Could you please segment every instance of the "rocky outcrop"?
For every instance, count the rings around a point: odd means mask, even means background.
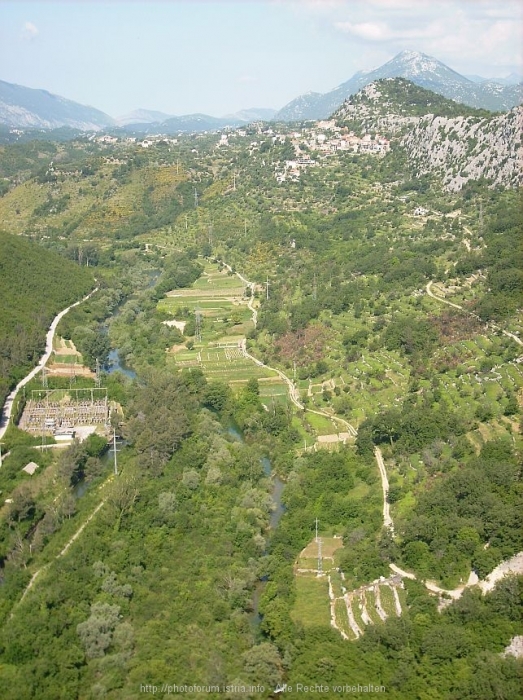
[[[514,187],[521,183],[521,170],[523,151],[521,140],[523,125],[523,107],[518,107],[505,114],[482,119],[470,117],[449,118],[426,115],[410,126],[409,130],[399,142],[406,150],[418,176],[435,171],[441,174],[444,188],[451,191],[459,191],[466,182],[486,177],[495,186]]]

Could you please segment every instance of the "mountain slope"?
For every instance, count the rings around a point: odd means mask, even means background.
[[[120,118],[119,122],[125,129],[138,132],[176,134],[180,132],[192,132],[213,131],[228,127],[237,127],[255,121],[267,121],[273,118],[276,111],[269,108],[251,108],[221,117],[215,117],[200,113],[177,116],[162,115],[162,113],[145,110],[138,110],[125,117]],[[163,118],[154,118],[156,114]]]
[[[116,118],[116,123],[120,126],[126,126],[131,124],[152,123],[156,123],[164,121],[173,117],[174,116],[159,111],[143,109],[138,109]]]
[[[66,126],[82,130],[96,130],[114,125],[114,121],[111,117],[97,109],[71,101],[43,90],[28,88],[0,80],[0,124],[18,128],[37,128],[52,129]]]
[[[247,108],[231,114],[224,115],[223,119],[233,119],[243,121],[247,123],[254,121],[269,121],[276,115],[277,110],[270,108]]]
[[[476,108],[484,108],[493,111],[505,111],[515,106],[521,102],[523,88],[519,85],[503,86],[491,81],[486,83],[478,84],[466,78],[436,59],[419,52],[403,51],[388,62],[372,71],[356,73],[352,78],[328,93],[310,93],[300,96],[284,107],[276,114],[276,118],[287,121],[306,119],[320,119],[328,117],[350,96],[365,86],[376,80],[385,78],[402,77],[410,80],[419,86],[424,87],[451,99]]]
[[[122,128],[130,131],[134,131],[146,133],[158,133],[174,135],[183,132],[192,132],[215,131],[229,126],[230,127],[239,126],[245,122],[233,117],[229,119],[213,117],[205,114],[196,113],[194,114],[172,117],[161,122],[146,123],[140,124],[129,124]]]
[[[522,156],[521,135],[523,127],[523,107],[517,107],[507,113],[499,115],[473,109],[453,102],[401,78],[379,80],[368,85],[344,104],[334,115],[338,123],[351,129],[366,132],[376,131],[396,138],[400,146],[404,148],[417,176],[432,172],[439,172],[446,190],[459,190],[467,181],[485,178],[494,185],[515,186],[520,182],[520,164]]]

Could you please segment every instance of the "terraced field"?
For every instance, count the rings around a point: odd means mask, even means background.
[[[177,320],[199,319],[200,338],[196,333],[191,348],[176,348],[170,355],[169,360],[173,368],[200,367],[209,379],[226,382],[235,388],[241,387],[250,379],[254,378],[260,381],[260,395],[264,403],[275,401],[282,402],[287,401],[288,392],[285,384],[274,371],[256,364],[244,354],[246,335],[253,327],[252,314],[247,305],[249,300],[245,287],[236,275],[214,263],[206,262],[203,275],[189,288],[174,290],[158,303],[158,308],[171,315]]]
[[[345,573],[337,565],[336,552],[343,545],[340,537],[321,537],[321,549],[322,555],[321,572],[318,571],[318,544],[314,538],[298,556],[294,569],[297,595],[292,612],[293,620],[301,622],[304,626],[330,623],[332,627],[338,631],[344,639],[355,640],[363,634],[367,626],[378,624],[393,616],[400,616],[406,605],[402,579],[398,574],[374,581],[355,590],[347,590]]]

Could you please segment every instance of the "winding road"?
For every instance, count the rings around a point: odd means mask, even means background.
[[[261,367],[268,369],[277,373],[283,381],[287,384],[291,401],[300,410],[307,411],[342,423],[353,437],[356,437],[357,433],[356,429],[347,421],[337,416],[319,410],[309,409],[304,406],[299,399],[299,393],[295,384],[284,372],[277,368],[267,365],[246,351],[246,340],[244,340],[242,347],[244,355]],[[220,260],[219,262],[224,266],[232,273],[236,274],[243,283],[250,288],[251,294],[248,305],[253,315],[252,320],[255,328],[257,324],[257,311],[254,307],[254,297],[255,283],[248,280],[238,272],[233,270],[230,265]]]
[[[70,310],[87,300],[98,291],[99,287],[97,287],[82,299],[72,304],[57,314],[50,326],[46,336],[46,342],[45,351],[38,363],[16,386],[7,397],[0,416],[0,440],[2,439],[8,427],[11,416],[14,401],[20,389],[33,379],[44,366],[50,358],[53,348],[53,341],[57,326],[60,321]]]
[[[452,590],[447,590],[440,587],[433,581],[422,581],[428,590],[440,596],[444,595],[451,600],[458,600],[466,588],[478,584],[483,593],[491,590],[499,580],[508,573],[523,573],[523,551],[510,559],[503,562],[497,567],[483,580],[479,581],[475,573],[471,572],[466,583]],[[291,400],[297,408],[326,417],[332,420],[336,420],[344,424],[351,435],[357,436],[357,430],[346,420],[322,411],[305,408],[299,400],[297,389],[293,381],[280,370],[265,364],[247,352],[244,340],[243,349],[245,355],[258,365],[276,372],[286,383],[289,389],[289,395]],[[380,475],[383,497],[383,525],[394,535],[394,524],[390,512],[388,497],[389,484],[386,469],[381,450],[375,446],[374,454]],[[239,273],[234,271],[228,264],[220,261],[228,269],[236,274],[251,290],[251,296],[249,302],[249,308],[253,314],[253,322],[256,327],[257,313],[253,306],[254,296],[254,283],[249,281]],[[436,300],[479,318],[459,305],[439,297],[432,292],[432,280],[426,286],[426,293]],[[403,577],[416,580],[417,576],[411,572],[407,572],[391,562],[390,567],[393,572]],[[490,325],[495,330],[500,330],[505,335],[511,338],[522,347],[523,343],[516,335],[499,328],[495,323]]]

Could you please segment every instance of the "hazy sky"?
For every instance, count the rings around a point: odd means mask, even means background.
[[[35,88],[41,88],[118,116],[137,108],[155,109],[172,114],[202,112],[218,116],[247,107],[281,107],[304,91],[326,91],[349,79],[357,70],[377,67],[403,49],[414,49],[436,57],[459,72],[494,77],[522,71],[523,3],[510,0],[259,0],[169,0],[144,2],[139,0],[83,1],[74,0],[25,2],[0,0],[0,79]]]

